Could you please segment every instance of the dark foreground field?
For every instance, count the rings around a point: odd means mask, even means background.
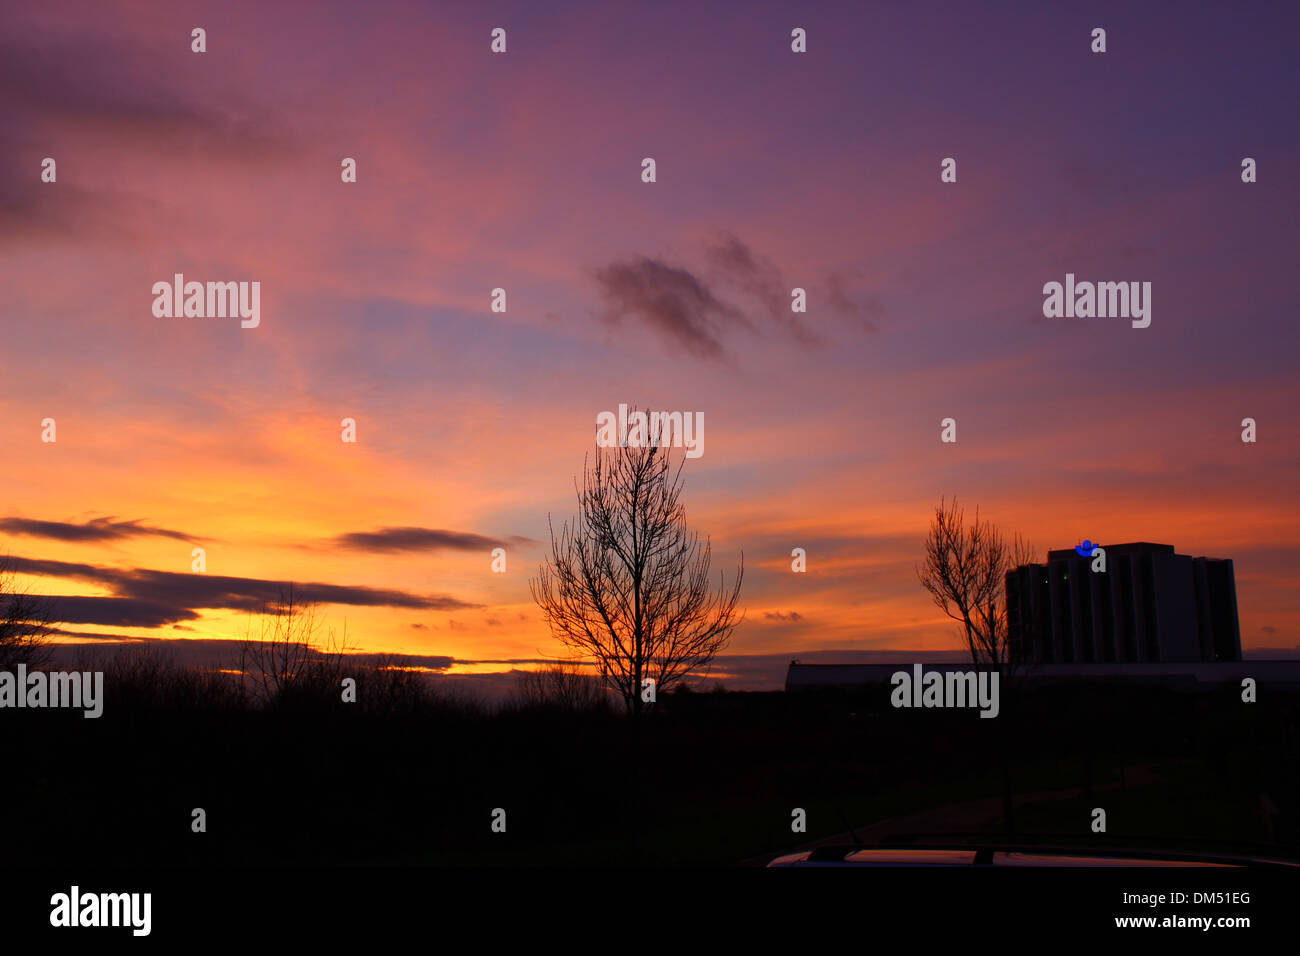
[[[1207,697],[1083,687],[1005,698],[999,719],[979,719],[975,712],[889,710],[883,690],[873,694],[685,693],[664,697],[637,731],[621,716],[518,708],[495,714],[434,694],[404,708],[298,702],[275,711],[241,708],[197,694],[162,694],[147,686],[117,686],[97,721],[67,712],[6,710],[0,716],[5,772],[0,794],[7,865],[332,864],[568,865],[727,864],[759,860],[848,831],[869,842],[906,830],[1004,833],[1006,780],[1011,782],[1016,837],[1043,833],[1113,845],[1154,840],[1202,850],[1218,844],[1261,844],[1300,857],[1297,719],[1300,699],[1263,693],[1258,704],[1242,704],[1235,695]],[[1094,806],[1107,810],[1107,834],[1089,831]],[[791,833],[792,809],[807,811],[807,833]],[[206,810],[207,832],[191,832],[192,809]],[[492,832],[493,809],[506,810],[506,833]]]

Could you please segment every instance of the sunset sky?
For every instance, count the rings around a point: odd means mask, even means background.
[[[958,635],[915,580],[927,521],[944,494],[1047,549],[1149,540],[1235,561],[1242,640],[1247,650],[1300,644],[1298,279],[1300,172],[1294,6],[1230,16],[1232,5],[1027,3],[996,17],[909,4],[751,4],[743,17],[697,3],[99,3],[4,9],[0,42],[0,440],[8,454],[0,485],[0,546],[34,590],[63,597],[66,636],[237,638],[276,582],[331,586],[322,616],[360,649],[453,659],[451,673],[495,672],[561,653],[527,593],[549,531],[574,513],[574,478],[594,449],[595,416],[622,403],[704,413],[704,456],[686,463],[686,513],[729,578],[743,549],[745,618],[728,651],[736,656],[956,648]],[[1152,282],[1151,327],[1119,319],[1044,319],[1042,286],[1073,272],[1080,280]],[[261,282],[261,326],[224,318],[154,318],[151,286],[181,272],[188,280]],[[190,574],[192,547],[207,549],[207,575]],[[807,289],[808,313],[790,313],[791,288]],[[793,547],[807,549],[808,574],[790,572]],[[490,53],[490,31],[506,28],[508,53]],[[1089,52],[1095,26],[1108,30],[1108,53]],[[939,442],[942,418],[957,419],[957,443]],[[807,29],[808,53],[790,52],[792,28]],[[494,546],[507,548],[507,574],[490,572]],[[1257,159],[1258,183],[1241,182],[1242,157]],[[357,183],[340,182],[342,158],[357,159]],[[944,157],[957,159],[957,183],[939,182]],[[190,52],[193,27],[207,29],[207,53]],[[57,160],[57,183],[40,182],[42,158]],[[507,289],[507,313],[489,311],[494,287]],[[344,417],[357,420],[357,444],[339,440]],[[1241,442],[1242,418],[1258,422],[1258,443]],[[657,182],[641,182],[642,158],[657,160]],[[57,443],[41,442],[42,419],[56,419]]]

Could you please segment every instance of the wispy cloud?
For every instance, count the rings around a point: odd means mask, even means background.
[[[116,165],[109,157],[114,150],[129,150],[132,155],[190,157],[264,167],[291,157],[303,147],[285,132],[284,119],[255,100],[228,89],[219,97],[203,97],[185,90],[185,77],[193,75],[188,44],[143,45],[106,32],[83,28],[56,33],[36,26],[11,30],[0,42],[0,111],[10,120],[0,127],[0,243],[31,241],[32,236],[123,240],[130,232],[133,213],[143,203],[156,213],[155,197],[124,192],[119,181],[95,183],[98,171]],[[42,188],[31,172],[37,159],[52,154],[61,162],[59,189]],[[70,176],[61,145],[74,142],[94,150],[92,163],[81,153],[80,176]],[[161,72],[176,81],[166,84],[140,82],[141,76]],[[39,142],[44,149],[33,153],[32,143]]]
[[[860,301],[850,297],[847,277],[841,274],[835,273],[827,277],[825,284],[830,306],[841,318],[848,319],[862,329],[871,332],[878,332],[878,327],[873,320],[884,314],[884,307],[874,295],[861,296]]]
[[[799,612],[793,611],[788,612],[764,612],[765,619],[787,622],[798,622],[803,617]]]
[[[609,308],[604,317],[608,323],[617,324],[624,316],[633,316],[648,325],[668,341],[683,346],[696,357],[716,359],[725,354],[721,336],[727,327],[753,327],[738,309],[720,300],[704,280],[687,269],[669,265],[657,259],[640,257],[630,261],[614,263],[596,270],[595,279]]]
[[[719,239],[705,243],[705,257],[710,266],[762,302],[768,312],[775,318],[789,311],[788,293],[777,267],[768,259],[756,255],[750,247],[733,234],[723,233]]]
[[[786,283],[779,268],[768,258],[759,254],[734,234],[724,232],[718,239],[705,243],[704,253],[706,262],[721,278],[760,303],[770,319],[797,340],[806,344],[815,344],[820,340],[791,309],[791,286]]]

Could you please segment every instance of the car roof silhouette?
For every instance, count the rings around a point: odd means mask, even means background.
[[[1300,867],[1300,861],[1283,859],[1271,853],[1237,849],[1227,852],[1175,849],[1104,846],[1078,846],[1061,844],[981,842],[968,844],[952,839],[924,838],[924,842],[909,843],[905,845],[875,845],[830,843],[776,857],[768,863],[769,867],[808,866],[948,867],[952,866],[1039,867]]]

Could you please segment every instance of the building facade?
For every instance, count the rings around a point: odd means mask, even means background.
[[[1105,546],[1106,571],[1090,570],[1094,559],[1069,549],[1048,552],[1048,563],[1021,566],[1008,573],[1005,581],[1010,648],[1022,664],[1077,664],[1240,661],[1242,656],[1232,560],[1176,555],[1173,546],[1142,542]]]

